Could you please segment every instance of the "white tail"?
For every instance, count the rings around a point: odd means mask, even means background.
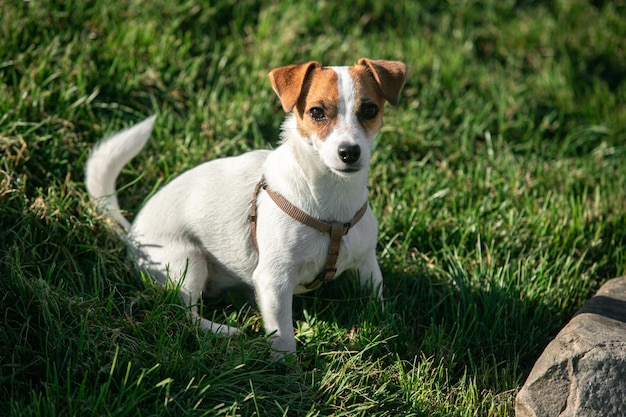
[[[116,193],[116,180],[123,167],[144,147],[152,131],[156,116],[152,116],[125,130],[119,132],[110,137],[99,142],[91,151],[86,164],[86,176],[85,181],[88,192],[92,200],[96,202],[99,208],[119,225],[125,231],[130,230],[130,224],[123,216],[120,209]]]

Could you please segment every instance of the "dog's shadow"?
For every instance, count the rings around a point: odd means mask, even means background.
[[[383,303],[374,295],[374,291],[369,288],[362,288],[357,274],[353,272],[346,272],[332,281],[326,283],[314,291],[299,295],[294,297],[294,320],[306,320],[305,312],[321,320],[332,322],[341,327],[351,327],[357,325],[365,320],[376,319],[383,312]]]
[[[346,350],[352,351],[359,350],[369,341],[394,336],[388,331],[389,312],[393,310],[393,302],[386,301],[384,307],[370,288],[361,288],[357,274],[350,272],[346,272],[334,280],[323,285],[314,291],[294,296],[292,309],[294,326],[299,351],[312,349],[325,354],[329,351]],[[254,299],[253,290],[246,288],[235,288],[227,291],[217,298],[204,298],[202,302],[203,315],[209,319],[241,328],[248,337],[263,335],[262,317]],[[364,341],[356,335],[366,333]]]

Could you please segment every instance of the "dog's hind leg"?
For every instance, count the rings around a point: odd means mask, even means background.
[[[209,273],[206,260],[195,248],[178,246],[172,247],[153,245],[142,248],[141,254],[138,258],[140,266],[147,270],[163,284],[168,281],[180,287],[179,295],[184,303],[189,309],[189,313],[191,320],[202,328],[217,334],[230,335],[235,335],[241,332],[237,328],[208,320],[200,315],[198,305],[207,282]],[[154,259],[167,260],[158,264],[150,262]]]
[[[196,297],[193,293],[187,292],[184,288],[181,288],[180,295],[183,301],[190,309],[190,319],[204,330],[212,331],[210,332],[229,336],[238,334],[241,332],[238,328],[219,323],[214,322],[203,317],[199,314],[198,304],[200,297]]]
[[[217,334],[230,335],[235,335],[240,333],[239,329],[228,325],[214,322],[203,317],[199,314],[198,304],[200,300],[207,281],[209,272],[207,267],[206,260],[196,252],[188,254],[186,257],[179,257],[179,259],[184,259],[184,261],[179,261],[179,271],[181,271],[182,282],[181,284],[180,295],[184,302],[190,309],[190,313],[192,321],[198,324],[202,329],[210,331]],[[170,271],[172,271],[172,264],[169,265]]]

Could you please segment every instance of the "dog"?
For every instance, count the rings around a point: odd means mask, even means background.
[[[382,304],[382,274],[376,256],[377,222],[368,204],[368,170],[375,139],[381,127],[385,101],[395,106],[406,78],[406,65],[401,62],[362,58],[352,67],[327,67],[315,62],[278,67],[268,74],[271,84],[287,116],[282,125],[280,146],[273,150],[259,150],[206,162],[181,174],[163,187],[144,204],[131,225],[122,214],[116,195],[116,180],[121,170],[144,146],[153,128],[156,115],[101,142],[91,150],[86,165],[86,187],[91,199],[112,220],[127,243],[137,265],[164,284],[169,281],[179,285],[181,298],[190,308],[190,314],[202,328],[227,335],[237,334],[240,329],[211,321],[199,315],[197,304],[203,295],[217,296],[224,290],[244,284],[253,290],[273,351],[278,357],[297,351],[291,314],[293,295],[309,291],[347,270],[358,270],[361,285],[369,287]]]

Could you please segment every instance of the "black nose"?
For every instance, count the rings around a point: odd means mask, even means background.
[[[359,145],[341,144],[338,149],[338,154],[341,160],[347,164],[351,164],[357,161],[361,154],[361,150]]]

